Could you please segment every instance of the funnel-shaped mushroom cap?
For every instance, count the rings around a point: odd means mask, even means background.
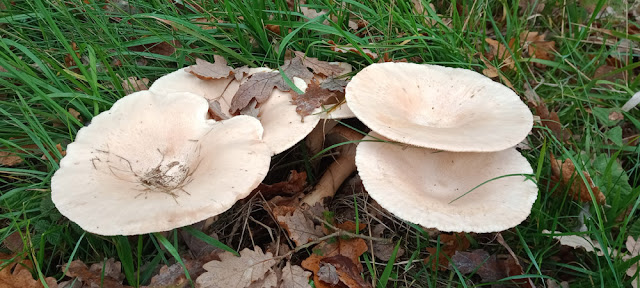
[[[346,89],[347,104],[358,118],[373,130],[392,140],[417,146],[452,151],[498,151],[514,146],[523,140],[531,129],[533,124],[533,116],[527,107],[512,90],[482,75],[470,70],[433,65],[391,62],[370,65],[354,76]]]
[[[525,158],[513,148],[501,151],[485,153],[471,152],[450,152],[383,142],[360,142],[357,148],[356,163],[359,174],[368,193],[384,208],[404,220],[443,231],[468,232],[482,233],[500,231],[516,226],[526,219],[537,196],[537,187],[535,183],[524,176],[511,174],[533,174],[532,168]],[[364,140],[374,140],[370,136]],[[377,138],[382,137],[372,133]]]
[[[60,168],[52,178],[52,199],[61,213],[89,232],[104,235],[128,235],[164,231],[191,224],[221,213],[229,208],[238,200],[248,195],[263,179],[268,171],[270,160],[270,150],[261,139],[263,131],[259,121],[250,116],[240,116],[218,122],[207,119],[208,104],[204,98],[190,93],[176,93],[165,95],[158,95],[148,91],[142,91],[127,96],[116,102],[111,109],[93,118],[92,123],[79,131],[75,141],[67,147],[67,154],[60,163]]]
[[[308,135],[320,120],[320,115],[308,115],[302,122],[300,115],[296,113],[296,106],[291,103],[291,96],[289,92],[284,92],[274,88],[272,93],[268,100],[261,104],[259,108],[260,112],[257,117],[264,128],[263,140],[271,149],[273,155],[278,154],[291,147]],[[229,110],[230,104],[241,84],[247,81],[251,75],[261,72],[268,72],[277,73],[270,69],[264,68],[252,68],[247,71],[247,75],[239,81],[232,76],[228,78],[209,80],[202,80],[182,69],[175,71],[156,80],[148,90],[157,93],[184,92],[193,93],[204,97],[211,101],[218,101],[222,111],[230,117]],[[294,78],[293,82],[302,91],[306,90],[307,85],[302,79]]]

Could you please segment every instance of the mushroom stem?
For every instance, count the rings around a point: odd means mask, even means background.
[[[313,156],[319,153],[322,149],[324,145],[325,140],[325,136],[327,133],[327,131],[331,131],[337,124],[337,121],[329,119],[322,119],[316,126],[308,135],[305,141],[307,146],[309,150],[309,155]]]
[[[328,168],[311,192],[302,199],[302,202],[312,206],[326,198],[333,197],[338,189],[348,176],[352,174],[356,169],[355,161],[356,145],[355,143],[351,143],[339,147],[340,155]],[[335,126],[330,132],[333,136],[337,136],[343,139],[343,142],[360,140],[365,136],[353,130],[343,126]]]

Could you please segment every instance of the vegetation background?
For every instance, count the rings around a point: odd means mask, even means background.
[[[638,251],[627,240],[640,238],[638,210],[640,187],[640,112],[635,108],[625,111],[620,108],[640,89],[640,24],[640,1],[470,0],[446,1],[354,1],[281,1],[112,0],[108,1],[80,0],[0,0],[0,235],[3,259],[0,283],[18,275],[16,262],[27,268],[35,287],[45,285],[45,277],[55,277],[57,282],[78,278],[65,274],[66,264],[74,260],[96,264],[112,257],[121,263],[126,286],[148,285],[161,266],[181,263],[187,248],[179,239],[178,232],[130,237],[105,237],[89,234],[59,214],[50,199],[50,180],[66,147],[80,128],[122,96],[144,88],[162,75],[194,63],[196,57],[212,61],[214,55],[223,55],[233,66],[276,67],[283,65],[285,50],[302,51],[321,60],[351,63],[355,71],[379,61],[403,61],[435,64],[476,70],[515,90],[539,118],[529,139],[519,148],[534,167],[540,191],[527,222],[501,233],[507,245],[497,245],[495,234],[467,234],[468,248],[447,248],[442,235],[387,216],[379,216],[392,229],[383,236],[395,240],[405,253],[394,253],[391,261],[376,261],[367,252],[360,258],[365,267],[362,277],[377,287],[461,287],[515,284],[510,280],[530,278],[537,286],[557,287],[563,282],[573,287],[628,287],[637,276]],[[459,250],[481,249],[492,255],[507,254],[506,246],[512,249],[524,272],[495,282],[483,283],[480,271],[464,273],[445,264]],[[299,144],[285,157],[278,158],[269,181],[276,182],[285,179],[290,169],[304,170],[310,157]],[[330,207],[336,213],[345,209],[366,214],[367,196],[338,195]],[[556,231],[555,236],[577,235],[601,246],[600,257],[592,247],[573,248],[562,245],[545,230]],[[218,227],[218,239],[237,250],[252,246],[250,241],[229,233],[229,227]],[[551,157],[570,164],[579,173],[568,175],[553,171]],[[227,217],[260,201],[250,200],[229,211]],[[311,249],[295,253],[292,263],[310,256]],[[310,185],[323,171],[307,170]],[[425,259],[433,255],[448,255],[434,265]],[[606,203],[597,203],[593,194],[599,191],[606,197]],[[105,273],[97,272],[98,278],[104,283]],[[339,51],[347,45],[354,51]]]

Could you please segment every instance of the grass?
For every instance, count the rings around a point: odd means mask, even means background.
[[[515,0],[483,0],[433,1],[434,10],[424,1],[424,13],[419,13],[410,1],[310,1],[300,6],[328,10],[331,17],[308,19],[296,9],[290,9],[285,1],[184,1],[182,5],[170,5],[168,1],[129,1],[127,5],[89,1],[1,1],[7,9],[0,9],[0,68],[0,104],[0,151],[9,152],[24,160],[16,166],[0,166],[0,231],[2,241],[19,230],[27,253],[36,265],[35,276],[63,278],[60,266],[77,259],[91,264],[113,256],[122,262],[127,285],[145,285],[160,265],[175,263],[181,249],[176,232],[171,236],[156,234],[133,237],[104,237],[87,233],[60,215],[50,199],[50,180],[62,155],[56,145],[67,146],[83,125],[126,93],[122,80],[131,77],[154,79],[192,63],[196,57],[212,60],[213,55],[223,55],[232,65],[267,66],[274,68],[282,65],[286,49],[302,51],[321,60],[349,62],[356,71],[379,60],[370,57],[332,51],[330,41],[369,50],[392,59],[465,68],[480,71],[487,67],[479,57],[490,50],[484,39],[491,38],[505,44],[516,68],[501,70],[499,81],[509,81],[520,96],[532,88],[557,115],[573,138],[564,143],[543,126],[528,138],[533,149],[521,151],[536,171],[540,192],[527,221],[502,233],[507,243],[520,258],[525,272],[540,286],[549,278],[569,281],[572,287],[627,287],[632,279],[624,274],[632,262],[616,257],[601,257],[579,250],[568,252],[542,230],[559,231],[564,235],[585,235],[612,249],[623,251],[627,236],[640,237],[638,214],[640,183],[639,108],[624,112],[625,120],[614,121],[607,118],[640,88],[638,50],[622,49],[623,38],[637,45],[640,38],[624,25],[624,7],[616,7],[622,17],[597,18],[597,13],[608,1],[530,1],[546,4],[542,12],[536,12],[533,3],[520,8]],[[424,229],[390,218],[396,242],[407,251],[393,263],[376,262],[366,255],[366,279],[377,278],[380,287],[473,287],[479,278],[451,271],[438,271],[423,263],[427,247],[439,247]],[[573,159],[578,171],[588,171],[607,198],[607,206],[577,202],[568,197],[566,189],[552,185],[549,152],[559,159]],[[524,31],[548,32],[547,39],[556,43],[552,59],[523,58],[521,43],[513,42]],[[471,248],[506,253],[485,235],[475,235]],[[166,41],[176,43],[176,52],[168,56],[155,53],[154,44]],[[620,60],[604,75],[598,69],[621,52]],[[358,207],[363,220],[366,199],[350,199],[348,207]],[[349,16],[368,22],[356,31],[348,27]],[[266,29],[265,24],[280,25],[280,35]],[[493,59],[491,65],[501,67],[501,59]],[[81,120],[73,116],[70,109],[79,112]],[[573,181],[586,181],[581,176]]]

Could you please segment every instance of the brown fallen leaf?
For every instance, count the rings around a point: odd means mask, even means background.
[[[495,255],[489,255],[489,253],[482,249],[477,249],[470,252],[458,251],[451,257],[451,262],[449,265],[449,270],[453,270],[453,266],[464,275],[467,275],[473,272],[481,277],[483,283],[496,281],[507,277],[507,275],[501,268]]]
[[[168,42],[167,41],[140,45],[132,46],[128,48],[130,51],[139,52],[146,52],[166,56],[170,56],[174,54],[176,50],[176,47],[181,47],[180,42],[176,40],[172,40]],[[142,57],[147,57],[146,55]]]
[[[148,90],[149,85],[149,79],[147,78],[138,79],[138,78],[133,76],[127,78],[123,80],[121,84],[126,94],[130,94],[134,92],[145,90]]]
[[[218,100],[209,100],[209,110],[208,112],[212,119],[217,120],[215,121],[220,121],[224,120],[229,119],[229,116],[228,116],[223,112],[220,104]]]
[[[366,282],[360,275],[361,272],[352,260],[345,256],[339,254],[334,256],[328,257],[323,258],[320,262],[320,266],[326,265],[330,265],[334,268],[332,270],[336,272],[340,281],[345,285],[350,288],[365,288],[372,287],[370,283]]]
[[[302,261],[302,267],[313,272],[314,274],[314,282],[317,288],[330,287],[319,280],[318,275],[321,260],[327,257],[331,257],[337,255],[341,255],[350,259],[355,265],[360,274],[363,270],[363,267],[359,260],[359,257],[368,250],[365,240],[360,238],[348,239],[337,238],[333,243],[322,242],[313,247],[313,253],[309,257]]]
[[[510,256],[506,260],[502,262],[502,266],[508,277],[509,276],[520,276],[524,274],[524,270],[520,264],[518,258],[510,247],[505,241],[503,237],[499,231],[496,235],[496,240],[508,251]],[[525,288],[535,288],[533,281],[529,278],[524,278],[520,279],[513,279],[512,281],[520,287]]]
[[[116,288],[131,287],[123,285],[122,282],[124,276],[121,272],[121,264],[113,259],[109,259],[106,263],[93,264],[90,269],[82,260],[74,260],[68,265],[62,265],[66,276],[71,277],[82,283],[88,287],[112,287]],[[103,265],[105,269],[103,273]]]
[[[594,183],[588,171],[583,171],[583,174],[587,182],[582,181],[582,177],[576,176],[576,169],[574,164],[570,159],[558,160],[550,153],[551,170],[552,169],[551,181],[562,184],[564,187],[568,187],[568,193],[574,200],[584,202],[591,202],[592,200],[588,187],[586,185],[588,184],[596,198],[596,202],[599,204],[604,205],[606,201],[606,197]]]
[[[320,84],[320,88],[326,89],[330,91],[342,92],[342,94],[345,90],[346,86],[348,83],[348,81],[340,79],[331,78],[327,78]]]
[[[196,60],[196,65],[193,65],[186,68],[185,71],[190,73],[201,79],[206,80],[211,80],[223,78],[227,77],[235,71],[228,65],[224,57],[218,55],[214,55],[214,63],[211,63],[205,60],[198,58]]]
[[[252,193],[252,195],[258,192],[260,192],[265,199],[270,199],[276,196],[292,196],[301,192],[304,190],[307,184],[307,176],[306,172],[298,172],[295,170],[291,170],[289,175],[286,181],[284,181],[268,185],[268,184],[261,183]],[[247,197],[250,198],[251,196]]]
[[[8,151],[9,148],[5,147],[1,147],[0,150],[0,165],[5,166],[9,166],[9,167],[17,165],[23,162],[23,158],[19,156],[14,152]],[[29,144],[27,145],[21,146],[20,149],[23,153],[28,154],[27,150],[38,150],[38,146],[34,144]]]
[[[326,42],[331,45],[330,48],[333,51],[343,53],[354,53],[359,55],[363,55],[362,54],[358,49],[354,47],[350,44],[346,45],[339,45],[334,42],[330,40]],[[362,52],[370,58],[372,59],[376,59],[378,58],[378,54],[373,52],[369,49],[363,48],[361,48]]]
[[[500,67],[497,68],[504,69],[502,68],[515,69],[515,62],[510,53],[508,48],[503,44],[495,40],[489,38],[485,38],[485,42],[489,45],[490,49],[485,55],[489,60],[497,59],[501,61]]]
[[[327,104],[329,100],[334,100],[344,96],[341,92],[333,91],[326,89],[321,87],[319,83],[314,79],[308,86],[304,94],[293,94],[292,99],[292,104],[296,105],[296,112],[303,117],[311,114],[315,109]]]
[[[65,67],[69,68],[77,65],[77,64],[71,54],[66,54],[64,58],[64,61]],[[77,58],[80,59],[81,57],[80,53],[78,52],[78,48],[76,43],[75,42],[71,42],[72,49]],[[80,69],[76,67],[71,70],[76,73],[80,73]]]
[[[541,102],[536,103],[535,109],[536,111],[536,115],[540,117],[541,124],[549,129],[557,139],[564,142],[571,138],[571,134],[569,130],[565,129],[560,121],[559,117],[555,111],[551,112],[543,101],[539,101]]]
[[[372,244],[371,250],[373,251],[372,255],[373,255],[378,259],[385,261],[388,261],[391,257],[395,249],[395,243],[384,243],[377,241],[373,241],[373,246]],[[381,224],[376,224],[371,231],[373,237],[382,238],[384,234],[384,230],[386,229],[385,225]],[[397,257],[404,255],[405,251],[402,247],[399,247],[396,256]]]
[[[343,70],[343,68],[336,64],[332,64],[328,62],[319,60],[320,59],[305,56],[304,52],[294,51],[293,53],[298,57],[302,59],[302,64],[307,67],[311,69],[315,73],[324,75],[329,77],[334,76],[338,76]]]
[[[520,35],[520,42],[523,49],[529,57],[535,58],[543,60],[552,60],[556,57],[553,53],[555,50],[555,41],[544,41],[547,34],[540,34],[539,32],[523,31]],[[534,66],[541,68],[547,67],[546,65],[539,63],[534,63]]]
[[[76,119],[82,123],[83,121],[82,117],[80,116],[80,112],[79,112],[73,108],[68,108],[68,112]]]
[[[443,270],[443,271],[447,269],[449,262],[448,258],[452,257],[456,251],[462,251],[466,250],[470,247],[470,243],[464,233],[460,233],[446,234],[442,233],[444,234],[440,234],[440,252],[437,247],[427,247],[426,249],[430,254],[430,256],[424,260],[424,262],[430,264],[433,270],[438,269]]]
[[[282,282],[279,287],[282,288],[310,288],[309,279],[312,273],[305,270],[299,266],[295,265],[291,265],[288,261],[285,266],[282,270]]]
[[[195,259],[189,255],[185,255],[181,257],[184,265],[184,267],[179,263],[175,263],[170,266],[163,265],[158,273],[152,277],[151,281],[148,286],[142,286],[142,288],[163,288],[167,287],[176,288],[180,288],[191,287],[190,283],[185,274],[184,268],[186,267],[191,279],[195,279],[205,272],[202,264],[214,260],[219,260],[218,251],[211,251]]]
[[[29,260],[17,255],[9,255],[0,253],[0,277],[0,288],[41,288],[45,286],[38,280],[34,279],[30,270],[33,269],[33,263]],[[57,288],[58,286],[57,281],[51,277],[47,277],[44,282],[51,288]]]
[[[294,210],[292,214],[281,215],[277,215],[276,218],[278,222],[288,233],[290,238],[295,242],[296,246],[299,246],[318,239],[324,235],[323,231],[321,226],[314,223],[313,219],[306,215],[303,210],[300,208]]]
[[[510,81],[494,66],[487,60],[482,56],[480,58],[487,67],[486,69],[483,69],[482,73],[486,76],[490,78],[492,78],[499,77],[501,81],[502,80],[505,85],[515,91],[515,89]]]
[[[12,252],[17,253],[22,252],[24,248],[24,243],[23,236],[20,231],[15,231],[4,239],[1,243],[8,249]]]
[[[221,260],[215,260],[204,264],[203,268],[208,271],[200,275],[196,280],[197,287],[248,287],[254,282],[259,281],[265,278],[269,272],[272,272],[272,268],[277,262],[273,257],[272,253],[268,252],[266,254],[256,245],[253,250],[246,248],[240,252],[240,258],[229,252],[225,252],[219,255]]]

